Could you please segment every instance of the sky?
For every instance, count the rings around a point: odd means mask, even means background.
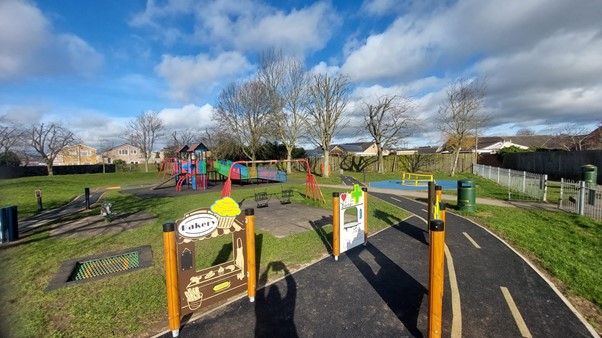
[[[421,121],[411,137],[405,139],[402,147],[437,145],[443,143],[436,121],[437,109],[445,100],[447,86],[456,79],[484,79],[487,85],[484,112],[491,114],[492,120],[478,133],[487,136],[513,135],[523,127],[541,134],[555,134],[570,126],[593,130],[602,120],[602,0],[462,0],[454,1],[418,0],[282,1],[228,0],[114,0],[92,1],[60,0],[0,0],[0,113],[16,123],[27,124],[59,122],[76,133],[82,143],[98,147],[102,143],[124,144],[123,131],[128,121],[148,110],[158,111],[168,131],[193,128],[201,131],[213,126],[212,111],[221,89],[233,81],[253,77],[259,53],[272,48],[303,59],[308,71],[349,76],[351,87],[350,101],[346,114],[351,124],[335,138],[334,143],[371,140],[368,135],[358,135],[356,131],[361,120],[361,102],[384,95],[400,95],[412,98],[414,116]]]

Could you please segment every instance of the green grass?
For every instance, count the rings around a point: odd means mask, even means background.
[[[512,209],[512,217],[508,217],[508,209],[503,207],[479,205],[476,214],[461,213],[467,216],[474,218],[480,223],[492,229],[513,245],[532,256],[548,271],[563,282],[571,292],[592,302],[602,309],[602,262],[599,258],[602,245],[602,223],[570,213],[525,209]]]
[[[186,212],[202,207],[209,207],[213,201],[219,197],[220,192],[206,193],[168,198],[142,199],[115,191],[108,191],[106,198],[113,202],[115,212],[144,210],[158,216],[158,220],[141,227],[113,235],[88,238],[48,238],[48,231],[42,231],[26,239],[26,243],[12,247],[0,249],[0,305],[3,309],[0,319],[3,328],[8,328],[10,337],[69,337],[73,336],[90,337],[122,337],[148,335],[158,332],[166,327],[167,320],[162,233],[162,223],[182,218]],[[123,275],[47,292],[44,290],[64,260],[134,247],[151,244],[154,266]],[[268,233],[257,231],[258,244],[257,255],[260,260],[257,274],[265,274],[265,268],[271,262],[283,262],[290,271],[327,255],[328,243],[332,243],[332,226],[326,225],[321,232],[308,231],[277,239]],[[68,201],[80,192],[82,186],[96,187],[101,185],[102,176],[89,180],[94,175],[81,175],[85,177],[54,177],[32,178],[2,182],[2,186],[12,188],[13,194],[3,200],[14,205],[14,199],[23,198],[20,208],[35,208],[35,203],[21,196],[21,190],[28,190],[39,185],[48,191],[51,186],[61,191],[56,200]],[[370,232],[375,232],[405,218],[409,214],[370,196],[369,216]],[[322,189],[327,204],[304,199],[305,185],[284,184],[297,190],[293,201],[330,210],[333,189]],[[142,183],[154,180],[149,174],[117,174],[114,180],[105,180],[104,184],[115,185]],[[224,243],[218,241],[203,248],[197,253],[211,263],[220,253]],[[253,189],[238,189],[235,185],[231,196],[237,200],[252,197]],[[269,192],[280,192],[280,184],[265,189]],[[277,278],[282,273],[270,271],[267,278]],[[98,210],[86,213],[98,215]]]
[[[42,199],[44,209],[51,209],[66,204],[79,195],[83,194],[86,187],[93,189],[101,187],[142,184],[157,181],[157,173],[127,173],[119,172],[117,173],[74,175],[62,175],[30,177],[6,180],[0,180],[0,206],[16,205],[18,210],[18,215],[20,219],[37,214],[37,200],[35,196],[35,189],[42,189]]]

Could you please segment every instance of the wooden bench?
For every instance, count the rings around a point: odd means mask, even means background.
[[[254,198],[257,204],[257,208],[259,208],[268,207],[269,197],[268,193],[266,192],[258,192],[260,193],[255,193]]]

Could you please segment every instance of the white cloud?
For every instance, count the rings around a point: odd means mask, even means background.
[[[92,75],[102,66],[103,58],[97,51],[80,38],[71,34],[57,34],[52,31],[52,26],[40,10],[28,2],[15,0],[0,1],[0,81],[21,80],[28,76],[44,76],[58,74],[73,74],[86,77]]]
[[[199,131],[203,131],[207,128],[210,128],[214,126],[214,121],[212,120],[213,108],[210,104],[206,104],[200,107],[193,104],[189,104],[179,108],[166,108],[159,111],[159,117],[164,121],[164,125],[167,130],[183,130],[191,128]]]
[[[207,54],[200,54],[196,56],[178,56],[164,55],[160,64],[155,67],[155,72],[167,81],[170,88],[169,96],[178,101],[185,102],[190,100],[194,95],[200,91],[207,90],[222,82],[249,71],[251,67],[245,56],[237,52],[225,52],[212,59]]]
[[[326,63],[327,62],[321,61],[310,70],[310,73],[319,74],[323,74],[332,75],[330,76],[336,75],[340,73],[340,68],[336,66],[331,66]]]

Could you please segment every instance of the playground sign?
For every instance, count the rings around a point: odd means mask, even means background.
[[[365,200],[365,192],[361,190],[358,184],[355,184],[352,192],[341,193],[339,197],[339,217],[338,224],[340,236],[340,253],[344,252],[365,242],[365,219],[366,215]],[[345,223],[345,212],[354,208],[357,212],[357,220]]]

